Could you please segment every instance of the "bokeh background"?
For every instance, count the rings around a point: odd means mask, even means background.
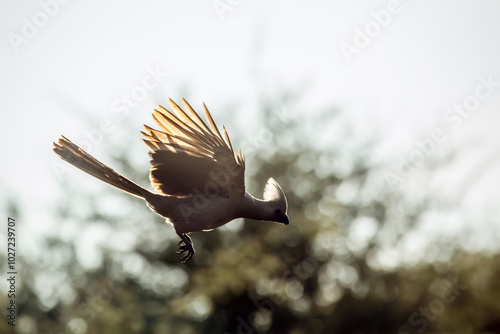
[[[7,0],[0,2],[0,91],[2,168],[0,203],[4,224],[0,231],[2,274],[0,300],[3,315],[7,313],[7,217],[17,219],[17,319],[15,328],[2,316],[0,333],[295,333],[500,333],[500,214],[498,186],[500,182],[500,61],[500,4],[496,1],[286,1],[211,0],[207,1],[78,1],[56,0],[22,1]],[[52,143],[63,133],[97,158],[143,186],[149,186],[147,149],[141,142],[142,123],[153,124],[150,113],[157,104],[166,105],[169,97],[177,101],[185,97],[197,111],[205,101],[219,126],[225,125],[235,147],[241,147],[247,158],[246,189],[259,198],[268,177],[275,177],[288,195],[290,226],[239,219],[215,231],[191,234],[198,252],[189,264],[181,265],[175,252],[178,240],[174,230],[139,201],[63,163],[52,151]]]

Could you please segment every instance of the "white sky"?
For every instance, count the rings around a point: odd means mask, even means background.
[[[475,181],[462,203],[472,217],[479,215],[484,205],[493,206],[498,197],[495,185],[500,180],[498,159],[490,159],[498,151],[500,87],[455,131],[441,119],[445,111],[474,93],[480,77],[492,76],[500,82],[500,3],[496,1],[399,1],[398,13],[392,14],[390,22],[348,63],[340,48],[342,42],[353,44],[357,28],[363,29],[375,21],[371,13],[386,9],[391,1],[219,1],[234,4],[233,9],[224,13],[221,20],[211,1],[195,2],[165,1],[70,1],[65,5],[52,0],[24,2],[5,0],[0,3],[0,91],[2,168],[0,187],[21,200],[23,213],[27,218],[25,235],[42,236],[48,229],[57,227],[47,211],[58,181],[51,167],[58,159],[51,151],[52,142],[61,134],[78,141],[88,129],[85,121],[91,113],[99,118],[113,118],[112,105],[123,94],[129,94],[147,75],[147,68],[156,67],[168,73],[159,87],[148,91],[146,98],[129,114],[140,124],[149,121],[151,108],[169,98],[186,97],[194,107],[206,102],[217,120],[217,107],[238,101],[240,110],[234,110],[235,117],[252,119],[252,110],[256,92],[277,93],[284,87],[300,87],[305,81],[311,86],[306,98],[311,114],[325,106],[337,105],[350,116],[360,135],[375,129],[384,135],[378,156],[396,169],[399,155],[406,157],[416,148],[413,140],[425,138],[437,127],[444,128],[449,138],[437,150],[460,152],[460,156],[449,169],[435,174],[429,184],[416,190],[432,189],[446,198],[453,196],[465,178]],[[21,35],[27,23],[42,22],[43,26],[15,51],[11,41],[13,34]],[[41,4],[49,4],[55,14],[45,22]],[[179,95],[184,87],[189,87],[189,96]],[[104,140],[119,141],[112,132]],[[99,157],[100,148],[95,146],[92,153]],[[137,132],[137,146],[143,145]],[[487,161],[487,168],[477,168]],[[251,131],[241,136],[251,137]]]

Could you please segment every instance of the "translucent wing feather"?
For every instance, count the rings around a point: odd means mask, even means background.
[[[207,108],[204,104],[204,111],[209,126],[205,123],[187,102],[183,99],[184,110],[171,99],[170,104],[172,112],[161,106],[154,110],[153,118],[161,130],[154,129],[146,125],[143,132],[145,144],[151,149],[150,153],[152,166],[150,176],[152,184],[158,191],[166,195],[177,196],[193,196],[197,188],[201,193],[209,182],[215,182],[219,187],[219,196],[243,196],[245,192],[244,177],[245,161],[240,149],[236,155],[226,130],[223,126],[224,140]]]

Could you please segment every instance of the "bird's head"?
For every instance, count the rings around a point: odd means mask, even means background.
[[[286,197],[283,191],[277,182],[273,178],[269,178],[267,182],[264,190],[263,199],[267,202],[268,206],[268,210],[269,220],[289,225],[289,218],[287,215],[287,210],[288,206]]]

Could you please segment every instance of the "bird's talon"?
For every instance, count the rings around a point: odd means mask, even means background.
[[[175,252],[180,255],[180,259],[183,264],[187,263],[193,256],[195,252],[194,248],[193,248],[191,239],[186,235],[180,235],[182,239],[178,243],[179,249]]]

